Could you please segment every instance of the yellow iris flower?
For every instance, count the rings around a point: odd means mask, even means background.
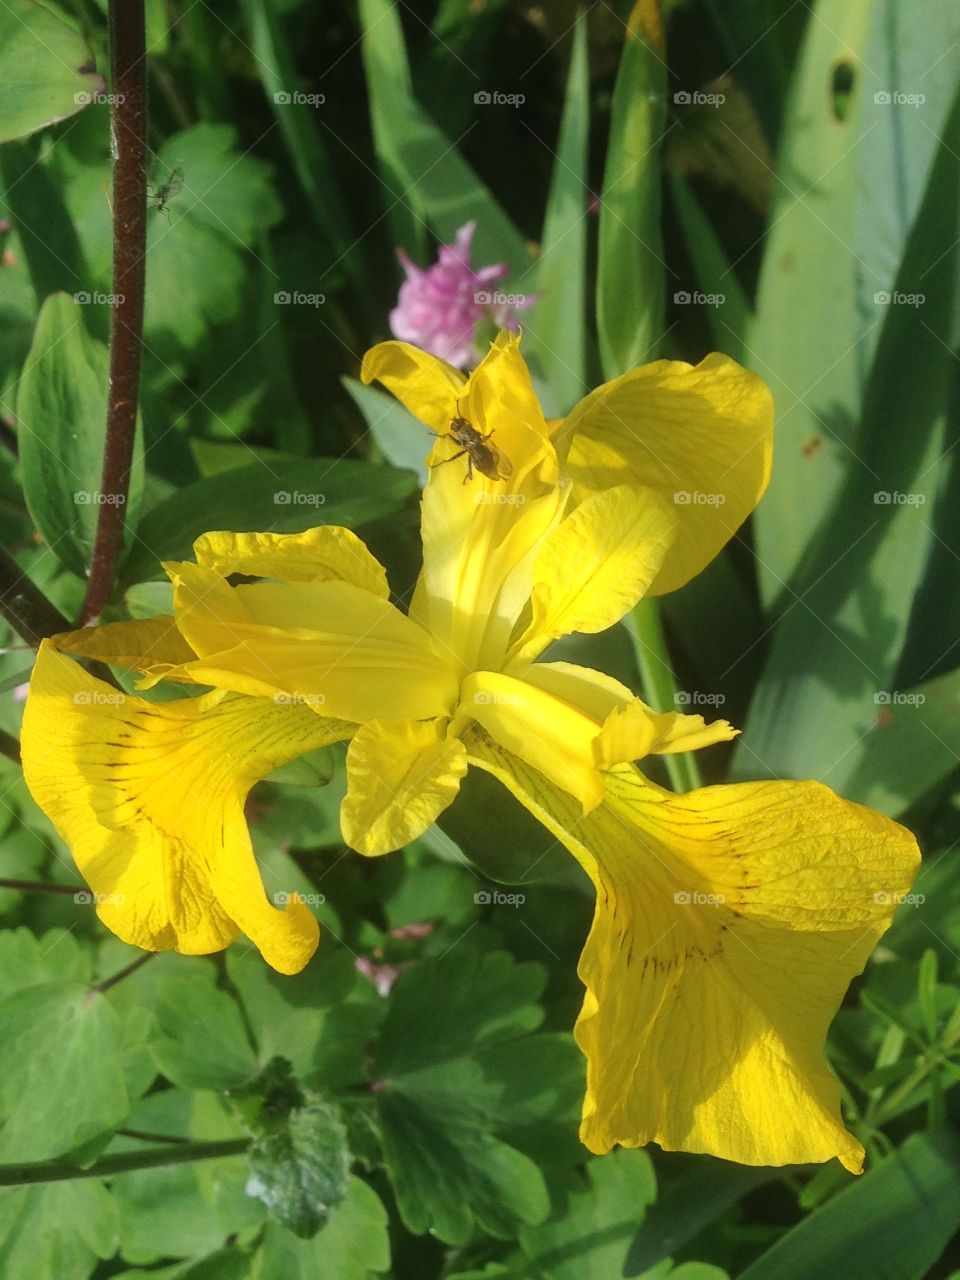
[[[711,786],[678,796],[648,781],[633,763],[650,754],[694,749],[734,736],[728,723],[651,710],[619,682],[595,670],[541,658],[559,636],[608,629],[645,595],[678,588],[711,559],[757,503],[769,476],[773,406],[763,382],[719,354],[695,366],[662,360],[593,391],[562,422],[545,421],[515,337],[503,334],[469,377],[413,347],[389,341],[368,353],[362,376],[380,380],[441,438],[458,415],[492,437],[503,478],[467,474],[453,438],[436,439],[422,505],[423,568],[407,614],[391,603],[384,569],[350,530],[326,526],[295,535],[211,532],[195,543],[195,561],[165,566],[174,586],[174,616],[62,634],[41,647],[25,713],[22,752],[28,785],[73,851],[109,929],[142,948],[207,954],[246,933],[276,970],[298,972],[317,947],[317,922],[296,895],[281,911],[264,894],[242,810],[250,786],[282,763],[332,741],[350,739],[342,827],[346,843],[367,856],[395,850],[424,832],[451,803],[470,765],[493,774],[574,854],[597,888],[596,913],[579,968],[587,992],[576,1033],[589,1065],[581,1138],[593,1152],[650,1142],[763,1166],[830,1159],[859,1171],[864,1151],[840,1121],[838,1088],[822,1057],[826,1030],[851,978],[860,971],[917,869],[916,842],[901,826],[810,781]],[[66,655],[70,652],[141,672],[143,688],[164,679],[209,687],[201,696],[158,702],[119,695]]]

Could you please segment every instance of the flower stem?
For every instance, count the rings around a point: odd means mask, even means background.
[[[56,1160],[0,1165],[0,1186],[42,1183],[94,1177],[106,1177],[129,1171],[241,1154],[249,1147],[251,1141],[245,1137],[231,1140],[185,1142],[165,1145],[161,1148],[119,1153],[106,1156],[87,1167],[80,1168],[63,1160]]]
[[[99,984],[95,988],[99,993],[103,993],[139,969],[158,953],[152,952],[145,952],[131,963]]]
[[[0,614],[15,632],[32,647],[38,646],[41,640],[48,636],[71,629],[70,623],[33,583],[8,551],[0,547]]]
[[[144,0],[109,0],[109,18],[112,102],[111,117],[115,154],[113,173],[113,292],[108,399],[101,493],[111,498],[100,505],[83,615],[85,624],[97,619],[112,593],[123,540],[125,503],[128,493],[134,449],[140,378],[146,259],[147,187],[146,183],[147,121],[146,58]]]
[[[668,652],[658,604],[655,599],[642,599],[625,620],[633,642],[645,695],[654,709],[661,712],[676,709],[677,686]],[[702,785],[698,766],[693,753],[666,754],[662,757],[674,790],[682,793]]]

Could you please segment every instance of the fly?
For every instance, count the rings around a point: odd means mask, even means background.
[[[457,453],[430,465],[436,467],[467,456],[467,469],[463,484],[472,479],[474,469],[491,480],[507,479],[513,472],[512,462],[492,441],[493,432],[482,433],[460,414],[458,404],[457,415],[452,418],[447,433],[438,433],[438,438],[450,438],[460,447]]]
[[[167,181],[149,193],[155,209],[159,212],[169,211],[167,207],[172,199],[183,189],[184,178],[182,169],[178,167],[172,170]]]

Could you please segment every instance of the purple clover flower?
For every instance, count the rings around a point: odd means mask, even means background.
[[[440,245],[437,262],[425,269],[414,264],[402,249],[396,252],[407,276],[400,289],[397,305],[390,313],[390,328],[395,338],[409,342],[459,368],[471,367],[481,355],[476,343],[477,330],[488,318],[497,326],[514,330],[518,327],[516,313],[537,301],[535,296],[503,296],[490,287],[509,273],[507,263],[492,264],[475,270],[471,264],[472,239],[476,224],[472,220],[458,230],[453,245]]]

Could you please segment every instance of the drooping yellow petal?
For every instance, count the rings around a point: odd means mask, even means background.
[[[519,757],[577,799],[584,813],[594,808],[602,799],[604,783],[593,756],[592,743],[599,729],[597,722],[582,710],[536,684],[500,673],[483,671],[470,674],[463,682],[456,727],[474,720],[503,748]]]
[[[587,497],[544,538],[533,567],[532,620],[516,649],[517,660],[532,659],[554,639],[574,632],[595,633],[608,628],[621,619],[649,589],[675,536],[676,520],[674,510],[656,491],[621,485]]]
[[[341,824],[345,842],[361,853],[374,856],[398,849],[424,833],[455,798],[468,764],[462,742],[447,735],[445,720],[396,722],[372,721],[360,728],[351,743],[347,755],[348,790],[341,807]]]
[[[585,818],[567,795],[494,744],[473,732],[465,738],[470,761],[492,772],[573,852],[598,887],[596,913],[579,969],[587,991],[576,1034],[588,1061],[588,1085],[580,1136],[592,1151],[657,1142],[665,1149],[703,1152],[747,1164],[778,1165],[839,1159],[852,1172],[861,1169],[863,1149],[841,1124],[838,1087],[823,1058],[824,1036],[850,981],[861,969],[915,875],[919,854],[911,833],[879,814],[841,799],[819,783],[771,782],[710,787],[681,796],[660,790],[627,765],[607,774],[605,802]]]
[[[275,579],[282,582],[317,582],[333,580],[345,581],[385,599],[390,597],[386,571],[358,536],[349,529],[336,526],[321,526],[297,534],[209,532],[203,535],[193,543],[196,562],[224,576],[238,574]]]
[[[467,379],[464,374],[444,361],[408,343],[388,340],[375,346],[364,355],[360,379],[366,384],[378,379],[412,414],[434,431],[441,433],[447,431],[451,418],[455,415],[457,398],[462,392]]]
[[[639,368],[594,390],[572,410],[559,433],[568,440],[567,470],[583,492],[603,490],[632,477],[635,483],[653,488],[678,510],[678,534],[651,589],[657,595],[679,588],[713,559],[754,508],[768,485],[772,458],[773,401],[764,381],[724,355],[714,353],[695,366],[676,361],[658,361]]]
[[[360,722],[375,718],[413,718],[449,713],[457,697],[457,680],[450,666],[439,658],[431,637],[386,600],[347,582],[263,583],[232,587],[212,569],[187,563],[166,566],[174,583],[177,624],[198,658],[168,672],[168,679],[186,678],[253,696],[286,696],[336,718]]]
[[[121,668],[159,675],[174,666],[191,661],[196,655],[177,628],[174,617],[159,616],[143,620],[119,622],[62,633],[50,638],[49,646],[63,652],[72,652]]]
[[[605,770],[619,763],[638,760],[649,754],[669,754],[695,750],[734,738],[739,732],[723,719],[708,724],[701,715],[688,715],[675,712],[657,713],[639,699],[632,699],[628,703],[611,711],[593,745],[598,767]]]
[[[319,928],[304,902],[291,895],[282,911],[268,901],[253,854],[242,807],[252,783],[295,757],[350,735],[354,726],[323,719],[303,707],[217,693],[156,704],[118,692],[45,643],[39,652],[24,715],[22,746],[25,778],[32,794],[70,847],[78,867],[96,895],[98,913],[105,924],[125,942],[148,949],[203,954],[221,950],[242,933],[250,938],[273,967],[286,974],[300,971],[316,949]]]

